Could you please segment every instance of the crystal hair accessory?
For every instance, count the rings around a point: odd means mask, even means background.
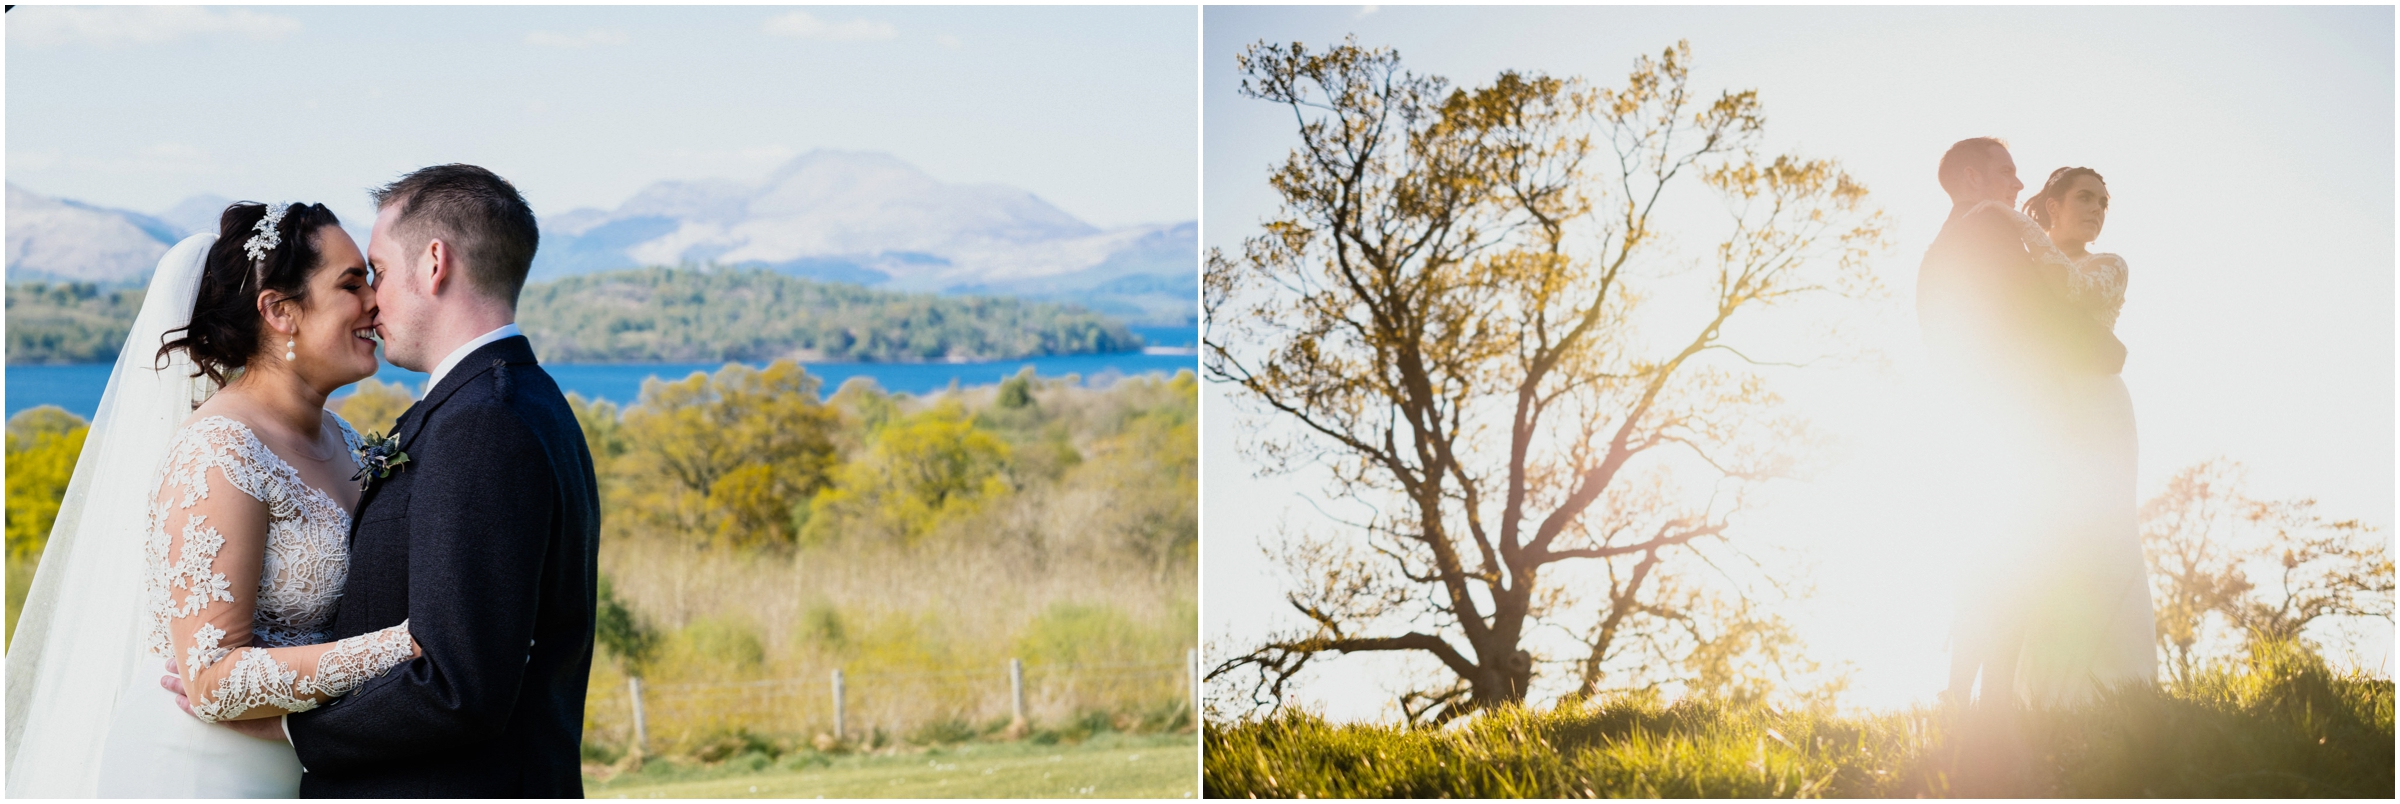
[[[245,244],[244,249],[253,262],[262,259],[273,249],[280,245],[281,240],[278,228],[280,222],[290,207],[289,203],[277,202],[268,205],[264,216],[253,227],[256,232]]]

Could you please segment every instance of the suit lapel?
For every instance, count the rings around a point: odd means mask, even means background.
[[[416,443],[433,411],[478,377],[502,365],[535,363],[528,340],[520,335],[499,340],[478,348],[460,361],[440,383],[402,413],[395,421],[392,437],[402,452]],[[349,539],[354,545],[359,520],[384,486],[382,481],[370,485],[362,496],[358,509],[361,516],[354,516]]]

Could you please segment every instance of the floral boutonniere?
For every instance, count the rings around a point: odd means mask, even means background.
[[[375,480],[388,477],[391,472],[410,461],[409,456],[400,450],[395,436],[386,436],[379,432],[371,432],[363,438],[362,446],[356,453],[361,467],[352,479],[361,482],[362,491],[369,489]]]

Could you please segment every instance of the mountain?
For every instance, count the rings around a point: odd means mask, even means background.
[[[612,210],[580,209],[541,218],[542,242],[528,281],[541,282],[602,271],[649,266],[726,266],[763,268],[785,276],[872,286],[890,290],[1013,296],[1036,301],[1076,304],[1139,325],[1183,325],[1197,321],[1197,226],[1193,222],[1100,229],[1025,191],[998,184],[947,184],[886,153],[819,150],[804,154],[753,182],[713,179],[656,182]],[[197,195],[153,216],[43,196],[9,185],[7,205],[8,281],[55,280],[114,283],[143,281],[163,251],[186,234],[212,231],[227,199],[213,195]],[[346,221],[363,248],[367,222]]]
[[[204,194],[188,198],[156,216],[171,226],[183,236],[202,233],[215,233],[219,231],[219,220],[226,207],[233,203],[232,199],[209,194]]]
[[[150,216],[41,195],[10,183],[6,185],[6,281],[13,282],[44,280],[119,285],[144,283],[161,255],[182,236],[176,226]]]
[[[1020,189],[994,184],[967,185],[943,183],[895,157],[878,153],[819,150],[798,157],[755,182],[716,180],[657,182],[613,210],[581,209],[547,218],[531,282],[640,265],[727,265],[762,267],[786,275],[907,290],[1007,294],[1078,303],[1102,312],[1148,323],[1181,323],[1195,319],[1197,232],[1193,223],[1098,229]]]

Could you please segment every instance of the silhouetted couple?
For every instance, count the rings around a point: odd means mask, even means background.
[[[2113,331],[2124,297],[2128,270],[2122,258],[2086,248],[2101,233],[2110,202],[2100,174],[2083,167],[2058,168],[2020,211],[2015,201],[2024,188],[2006,144],[1990,137],[1959,141],[1942,157],[1938,176],[1954,207],[1920,267],[1917,307],[1930,357],[1954,391],[1949,429],[1964,446],[1951,482],[1967,485],[1975,506],[1949,519],[1967,530],[1948,692],[1953,704],[2002,708],[2073,704],[2108,686],[2155,680],[2155,625],[2136,515],[2136,430],[2127,390],[2118,375],[2127,353]]]

